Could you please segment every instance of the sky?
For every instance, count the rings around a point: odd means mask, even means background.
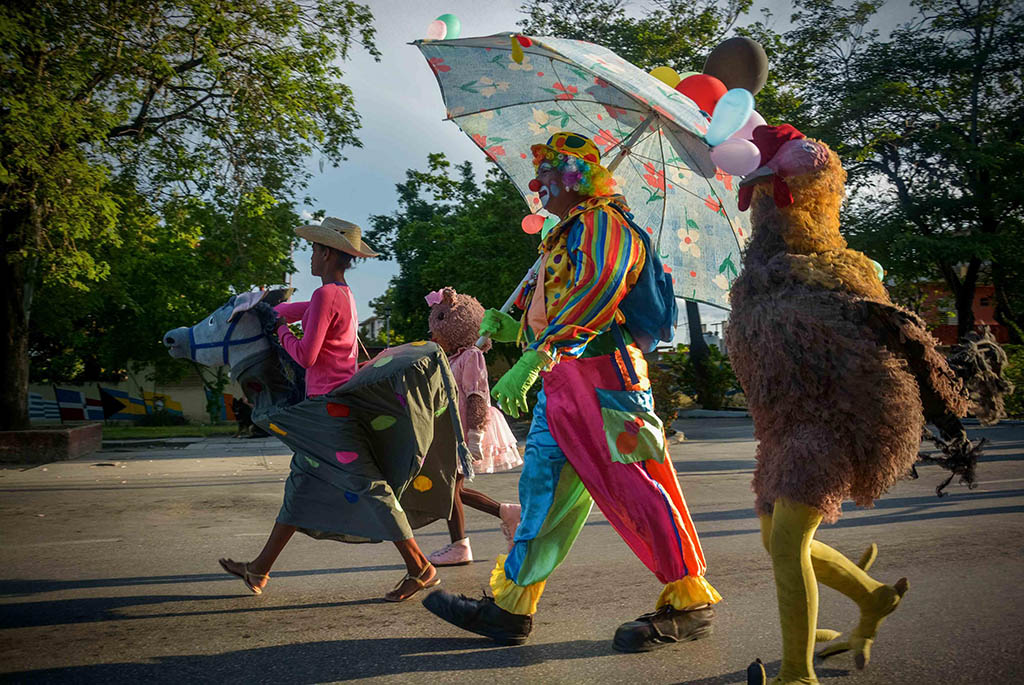
[[[344,65],[343,82],[351,88],[363,124],[358,133],[364,147],[347,149],[347,159],[336,169],[325,163],[321,172],[319,157],[308,160],[313,177],[308,190],[315,202],[303,210],[307,218],[312,211],[324,210],[327,215],[349,220],[367,229],[370,215],[393,213],[397,208],[396,184],[403,182],[408,168],[425,168],[428,153],[443,151],[454,165],[470,159],[483,174],[485,160],[481,151],[454,123],[443,121],[445,112],[438,84],[418,49],[407,43],[425,36],[428,24],[441,14],[452,13],[461,19],[463,37],[517,30],[516,22],[522,18],[520,0],[369,0],[377,29],[376,45],[381,54],[379,63],[355,45]],[[368,302],[383,293],[398,269],[395,262],[373,259],[363,261],[346,276],[355,297],[360,321],[373,315]],[[292,277],[296,300],[306,300],[321,282],[310,275],[308,244],[293,254],[297,271]],[[726,319],[725,311],[701,305],[702,320],[709,324]],[[768,2],[778,19],[789,18],[789,2]],[[677,341],[686,341],[685,318],[681,310]],[[757,10],[748,16],[759,17]],[[905,0],[892,4],[904,6]],[[528,211],[524,201],[523,215]]]

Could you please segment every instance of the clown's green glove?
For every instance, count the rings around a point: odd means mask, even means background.
[[[526,393],[538,378],[539,372],[549,365],[551,357],[546,353],[528,349],[514,366],[504,374],[494,387],[491,394],[497,401],[501,409],[514,418],[518,418],[520,411],[525,414],[528,410],[526,398]]]
[[[519,322],[509,315],[495,309],[487,309],[484,314],[478,335],[488,337],[497,342],[513,342],[517,340],[520,327]]]

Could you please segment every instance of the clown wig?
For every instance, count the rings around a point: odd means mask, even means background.
[[[549,147],[537,146],[534,150],[533,166],[536,171],[541,163],[547,162],[560,174],[562,183],[568,190],[576,191],[585,196],[603,196],[615,194],[615,182],[610,172],[599,164],[586,162],[578,157],[561,153]]]

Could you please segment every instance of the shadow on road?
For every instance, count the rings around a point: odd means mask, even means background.
[[[327,609],[385,603],[382,598],[377,598],[295,605],[268,606],[255,604],[242,608],[231,608],[155,613],[121,613],[126,609],[152,604],[162,604],[174,602],[190,602],[200,605],[204,602],[208,602],[239,599],[237,595],[226,595],[198,597],[193,595],[154,595],[124,597],[84,598],[0,605],[0,629],[113,621],[189,617],[251,613],[257,616],[269,612],[318,609]]]
[[[66,580],[34,579],[8,579],[0,580],[0,596],[22,596],[46,592],[76,589],[185,583],[196,583],[216,581],[230,581],[241,586],[241,582],[237,577],[221,572],[213,573],[107,578]],[[274,571],[274,578],[311,576],[363,572],[392,571],[405,571],[405,566],[400,564],[385,565],[360,566],[344,568]],[[202,599],[203,597],[192,596],[188,599]],[[1,609],[13,605],[0,605]]]
[[[608,640],[576,640],[564,642],[501,648],[482,638],[381,638],[328,641],[241,650],[213,656],[187,655],[152,658],[153,663],[102,664],[38,670],[4,674],[4,680],[19,682],[187,683],[204,682],[229,683],[284,682],[296,684],[354,680],[402,674],[462,671],[524,667],[546,662],[605,657],[629,658],[612,651]]]

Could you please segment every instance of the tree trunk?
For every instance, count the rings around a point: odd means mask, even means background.
[[[4,322],[7,333],[0,337],[0,421],[0,430],[18,430],[28,428],[30,423],[28,409],[29,360],[28,353],[29,327],[29,314],[33,292],[32,286],[34,260],[27,260],[17,255],[24,243],[19,239],[23,232],[30,232],[32,223],[28,212],[7,211],[2,213],[5,258],[0,259],[0,286],[4,303]]]
[[[697,401],[703,408],[715,408],[708,406],[710,395],[708,386],[709,376],[707,367],[709,356],[709,348],[704,340],[698,304],[687,299],[686,304],[687,323],[690,341],[689,350],[690,359],[694,369],[697,389]]]
[[[955,295],[958,327],[958,339],[962,340],[967,334],[975,330],[974,301],[978,275],[982,261],[974,256],[968,264],[965,274],[959,288],[954,291]]]
[[[1010,300],[1008,284],[1012,289],[1013,285],[1007,277],[1004,267],[995,262],[992,269],[995,299],[995,319],[1008,330],[1010,344],[1024,344],[1024,321],[1018,320],[1013,304]]]

